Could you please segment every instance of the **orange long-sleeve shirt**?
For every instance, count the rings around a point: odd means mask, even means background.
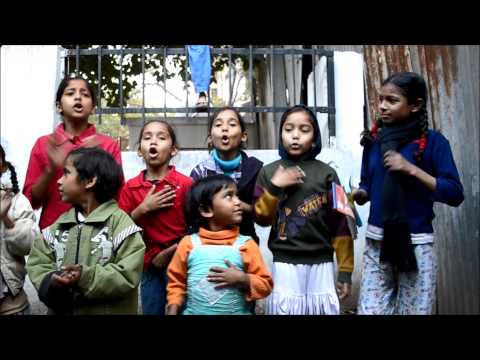
[[[257,300],[265,297],[269,295],[273,288],[273,280],[264,263],[258,246],[253,239],[247,241],[239,249],[243,260],[245,273],[249,276],[250,284],[250,288],[245,293],[247,301]],[[167,270],[169,280],[167,288],[167,300],[169,305],[182,305],[185,299],[187,283],[187,271],[188,257],[193,247],[190,235],[186,235],[180,242]],[[198,234],[202,244],[215,245],[232,245],[239,235],[239,227],[235,228],[214,232],[201,228]]]

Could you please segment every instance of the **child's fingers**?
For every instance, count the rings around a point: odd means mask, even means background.
[[[173,190],[166,193],[161,193],[160,191],[154,194],[155,197],[157,201],[162,202],[167,201],[172,199],[176,196],[176,192]]]
[[[176,195],[177,194],[171,194],[167,196],[166,195],[164,196],[158,197],[156,200],[157,204],[159,204],[159,205],[163,203],[170,202],[175,199]]]
[[[161,201],[167,201],[172,199],[176,197],[176,195],[175,191],[173,191],[166,194],[164,194],[160,196],[158,196],[158,200]]]
[[[230,284],[226,282],[221,282],[223,283],[220,283],[213,288],[217,289],[220,289],[230,286]]]
[[[62,285],[66,286],[70,284],[70,280],[66,277],[60,276],[56,274],[53,274],[52,276],[52,280],[58,285]]]
[[[224,281],[223,277],[222,276],[209,274],[208,276],[207,274],[207,280],[210,282],[219,282]]]
[[[337,283],[337,285],[336,286],[340,301],[341,300],[342,300],[348,296],[349,294],[349,284],[347,283]]]
[[[152,195],[156,188],[156,186],[154,183],[153,185],[150,189],[147,194],[147,196]]]
[[[224,261],[226,265],[230,268],[235,268],[237,267],[228,260],[229,259],[225,259]]]
[[[298,166],[294,166],[287,169],[289,176],[297,182],[300,182],[305,175],[304,171],[300,168]]]
[[[101,144],[101,142],[98,138],[97,135],[91,135],[83,140],[82,147],[93,147],[97,146]]]
[[[305,172],[303,170],[300,166],[296,166],[296,168],[300,174],[304,177],[306,176]]]
[[[225,269],[220,267],[212,267],[208,270],[216,273],[221,273],[225,271]]]
[[[163,203],[159,205],[158,208],[159,209],[169,207],[174,205],[174,203]]]
[[[384,158],[392,156],[397,153],[396,151],[392,150],[387,150],[384,154]]]
[[[156,193],[156,195],[162,195],[172,191],[176,191],[173,189],[172,189],[170,185],[165,185],[161,190]]]

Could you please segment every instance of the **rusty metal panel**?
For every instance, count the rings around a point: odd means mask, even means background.
[[[479,120],[479,46],[441,46],[403,45],[399,46],[375,45],[364,47],[365,72],[370,123],[377,116],[378,102],[377,92],[381,83],[389,74],[399,71],[413,71],[421,73],[426,80],[429,92],[428,110],[430,126],[444,134],[450,142],[459,173],[465,189],[465,201],[459,208],[452,208],[443,204],[436,204],[434,209],[437,217],[434,221],[438,259],[438,292],[437,309],[440,314],[480,314],[479,239]]]

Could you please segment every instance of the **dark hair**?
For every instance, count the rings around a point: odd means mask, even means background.
[[[157,119],[153,120],[150,120],[144,123],[139,133],[138,141],[137,142],[138,148],[140,148],[140,146],[143,135],[144,130],[147,125],[154,122],[164,124],[167,128],[167,130],[172,140],[172,146],[178,149],[179,147],[177,141],[176,135],[171,125],[167,122],[163,120]]]
[[[76,77],[64,77],[60,83],[57,89],[56,95],[56,99],[55,103],[58,104],[60,103],[62,96],[66,88],[72,80],[83,80],[86,84],[88,90],[89,90],[92,99],[92,103],[95,107],[96,103],[96,98],[94,89],[91,83],[87,80],[82,77],[78,76],[74,76]]]
[[[420,122],[423,132],[420,142],[419,151],[415,155],[416,159],[420,160],[426,145],[426,135],[428,131],[428,113],[426,105],[427,104],[428,96],[427,86],[423,77],[417,73],[411,72],[401,72],[399,73],[394,73],[382,82],[381,86],[391,84],[396,86],[406,98],[409,104],[415,103],[419,98],[423,100],[422,105],[419,111],[411,114],[411,118]],[[374,127],[370,130],[366,129],[361,134],[361,139],[360,144],[363,146],[374,141],[377,130],[383,126],[382,120],[380,118],[375,121]]]
[[[315,146],[309,153],[307,157],[309,159],[314,159],[320,152],[322,147],[320,130],[317,119],[314,113],[306,106],[302,104],[298,104],[288,109],[283,113],[280,121],[279,134],[279,153],[280,157],[284,159],[289,157],[284,147],[282,141],[282,128],[288,117],[290,114],[298,112],[303,112],[307,114],[311,123],[313,127],[314,131],[313,141]]]
[[[197,180],[192,186],[188,193],[186,202],[187,206],[186,210],[187,214],[187,220],[194,231],[198,231],[198,227],[207,225],[205,219],[201,216],[199,208],[206,208],[211,207],[214,195],[223,189],[231,185],[236,185],[233,179],[223,174],[217,174]]]
[[[14,167],[10,162],[6,161],[6,154],[2,146],[0,144],[0,157],[2,160],[3,164],[5,164],[9,170],[10,172],[10,177],[12,185],[12,190],[15,195],[19,192],[19,188],[17,176],[16,171]]]
[[[96,176],[96,182],[92,189],[96,200],[101,204],[116,197],[123,181],[123,172],[121,167],[115,160],[111,154],[100,148],[94,147],[92,148],[78,148],[69,153],[68,158],[72,158],[72,163],[76,170],[80,181],[89,180]]]
[[[228,106],[226,106],[213,113],[213,115],[209,118],[208,125],[208,135],[210,135],[213,124],[215,120],[219,115],[221,113],[228,110],[234,112],[237,117],[239,121],[242,133],[246,131],[246,127],[245,122],[243,118],[239,112],[234,107]],[[210,150],[214,147],[210,144],[208,144],[208,149]],[[242,141],[242,147],[245,147],[245,145]]]
[[[383,81],[382,86],[384,86],[388,84],[392,84],[396,86],[400,89],[402,93],[407,99],[409,104],[413,104],[420,97],[426,104],[428,95],[427,94],[427,87],[425,81],[422,76],[416,73],[410,72],[401,72],[390,75],[387,79]]]

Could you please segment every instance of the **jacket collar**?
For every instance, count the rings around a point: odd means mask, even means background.
[[[84,223],[94,223],[103,222],[111,216],[118,208],[116,201],[113,199],[102,204],[86,217]],[[76,214],[76,210],[73,206],[69,211],[60,217],[56,222],[61,225],[70,224],[77,224]]]

